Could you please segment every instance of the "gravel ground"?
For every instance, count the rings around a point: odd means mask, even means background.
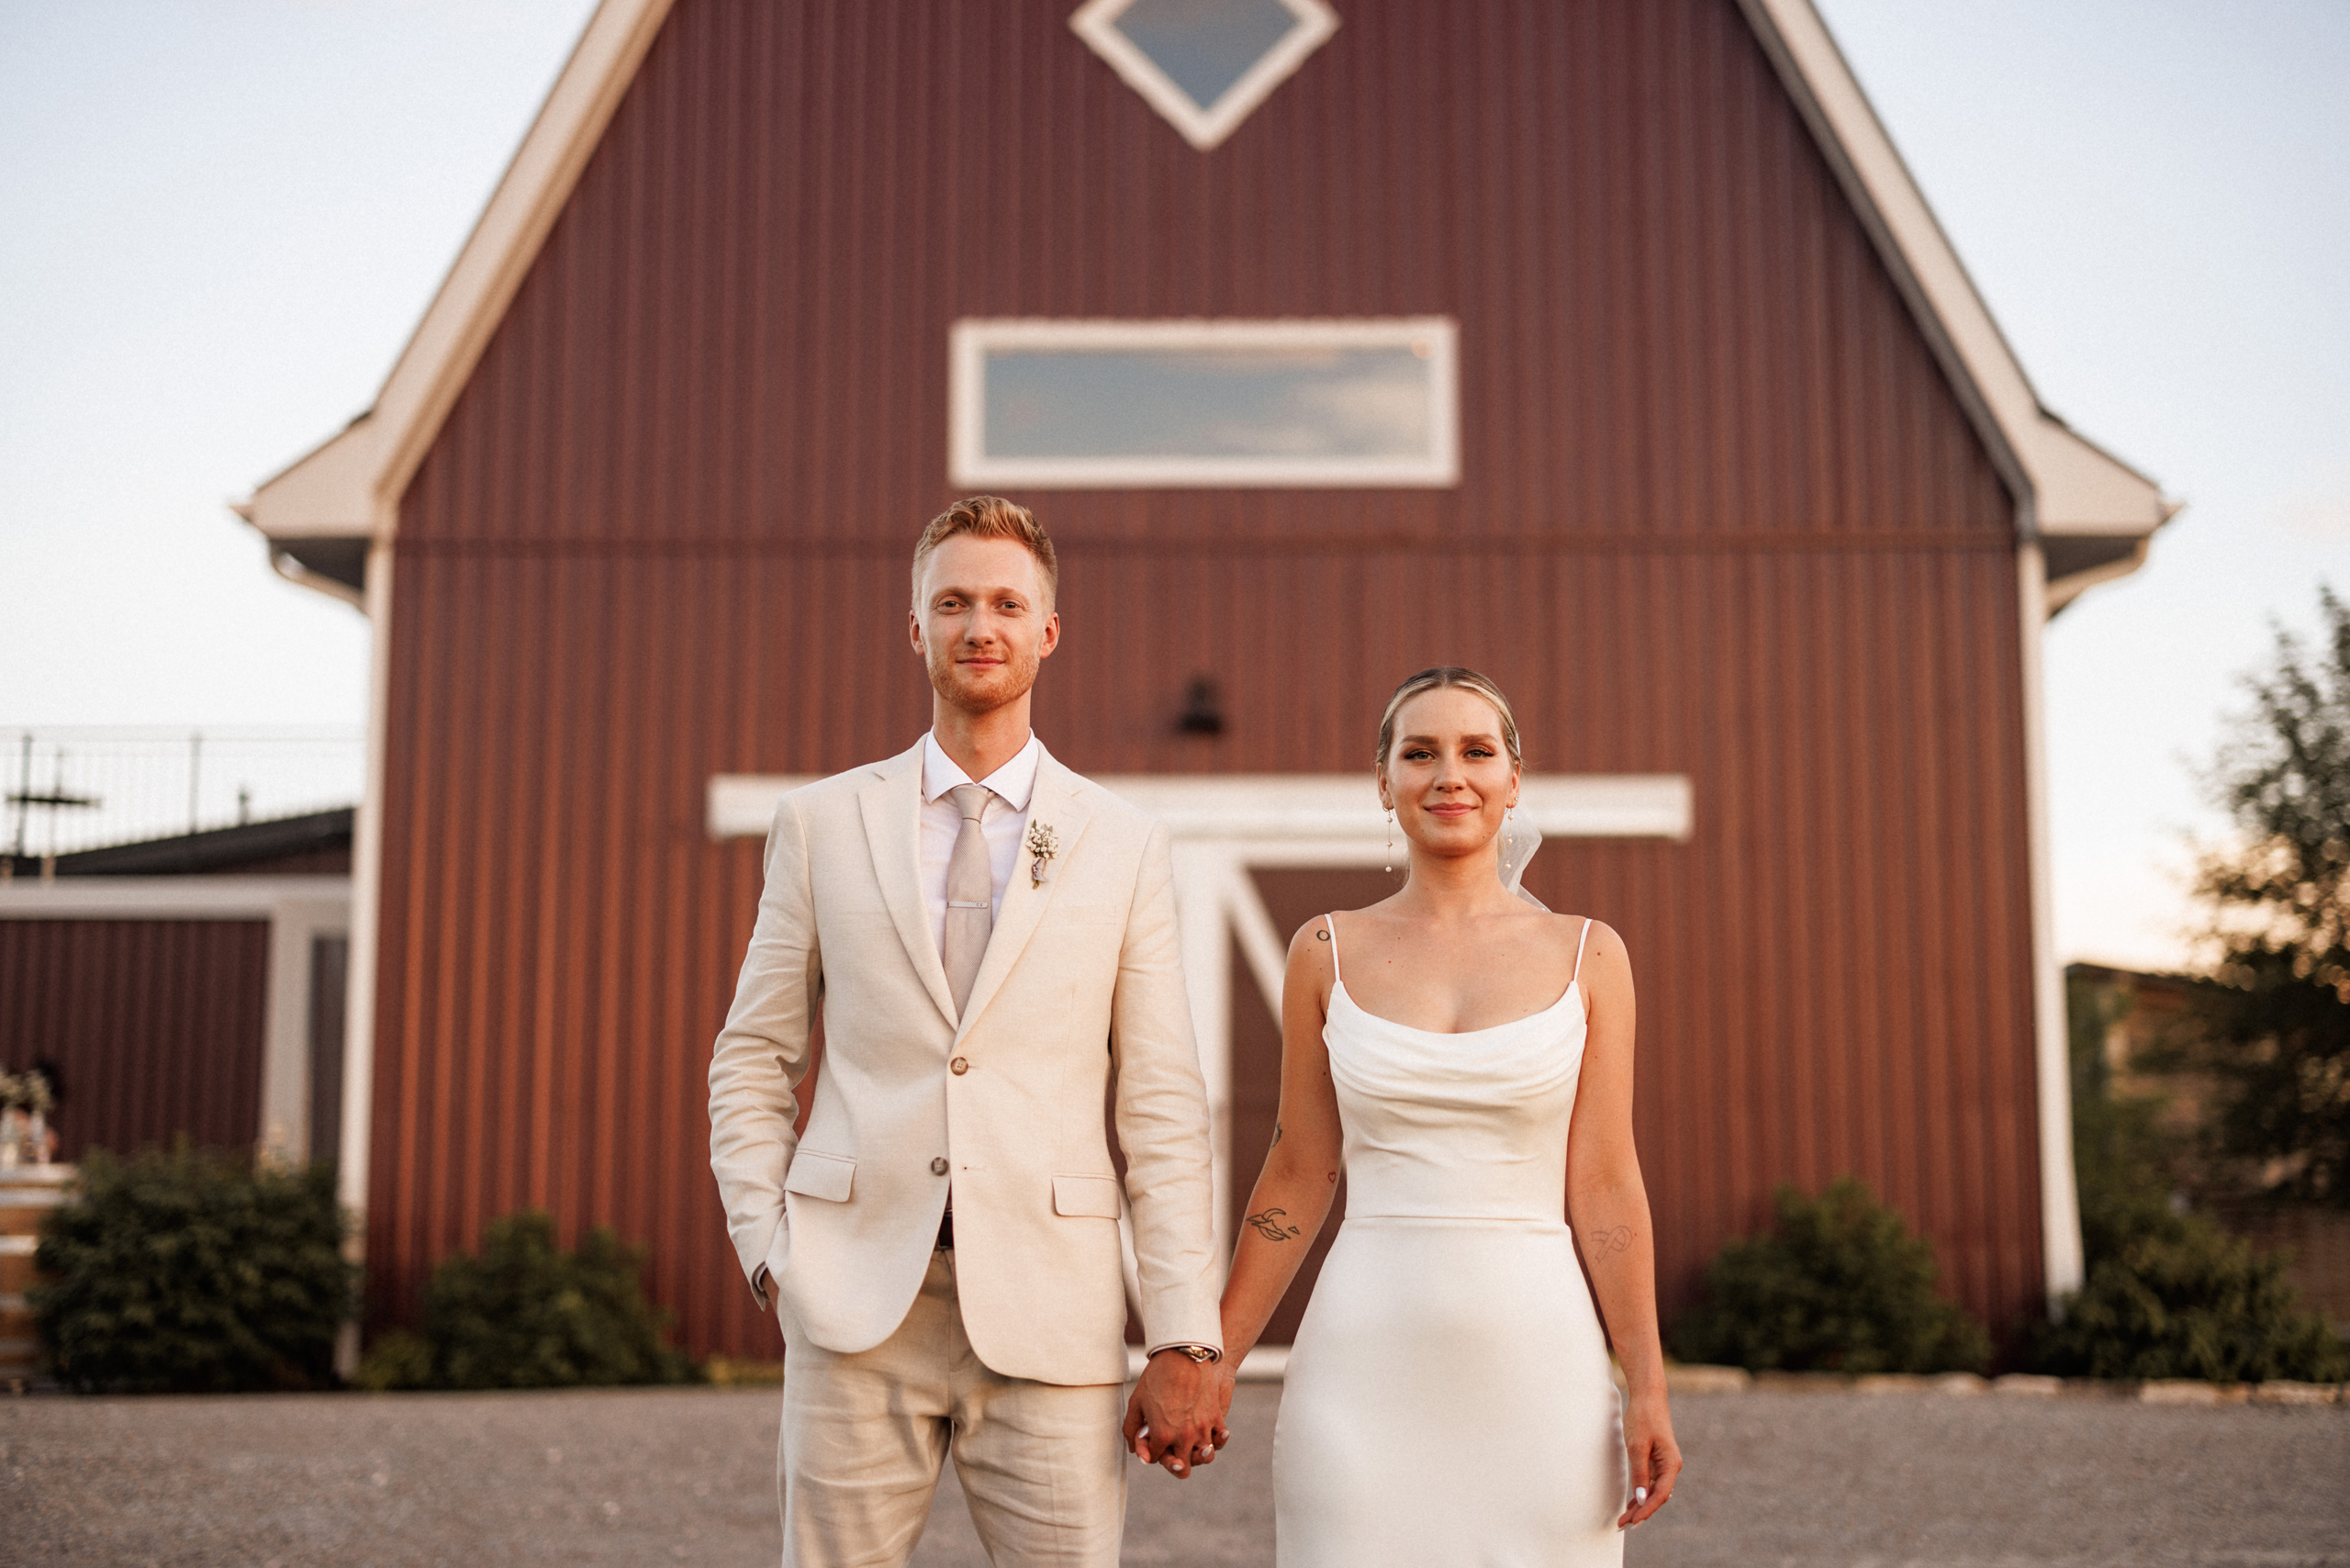
[[[772,1389],[452,1395],[85,1399],[53,1394],[0,1400],[0,1562],[375,1568],[378,1565],[526,1562],[773,1564],[778,1554],[772,1474],[777,1396]],[[1942,1568],[2146,1568],[2172,1564],[2350,1568],[2350,1406],[2163,1408],[2119,1400],[1759,1392],[1677,1397],[1676,1421],[1691,1463],[1680,1498],[1629,1541],[1628,1563],[1684,1568],[1930,1564]],[[1125,1562],[1228,1568],[1270,1563],[1270,1439],[1279,1385],[1243,1387],[1231,1451],[1191,1482],[1135,1473]],[[949,1473],[915,1562],[922,1568],[977,1568],[983,1562]]]

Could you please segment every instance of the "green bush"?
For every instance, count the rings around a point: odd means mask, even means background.
[[[686,1353],[664,1342],[667,1316],[647,1303],[639,1285],[644,1252],[627,1247],[607,1227],[590,1230],[576,1253],[560,1249],[553,1219],[543,1212],[527,1211],[490,1223],[478,1258],[458,1251],[438,1265],[427,1288],[421,1332],[394,1331],[371,1347],[356,1380],[367,1388],[535,1388],[609,1384],[672,1383],[697,1381],[697,1371]]]
[[[2201,1217],[2141,1208],[2124,1215],[2106,1215],[2089,1227],[2092,1260],[2082,1290],[2067,1297],[2061,1321],[2042,1327],[2031,1352],[2036,1370],[2058,1374],[2134,1379],[2196,1378],[2218,1382],[2254,1382],[2282,1378],[2327,1383],[2350,1376],[2350,1357],[2320,1315],[2301,1310],[2280,1258],[2261,1255]]]
[[[37,1252],[37,1267],[47,1278],[28,1294],[50,1368],[62,1383],[84,1392],[209,1392],[330,1387],[336,1334],[354,1306],[355,1271],[341,1255],[345,1231],[331,1167],[322,1163],[297,1171],[252,1170],[220,1156],[194,1151],[184,1143],[171,1151],[151,1150],[125,1162],[94,1150],[82,1162],[77,1196],[48,1217]]]
[[[1771,1233],[1727,1244],[1707,1270],[1705,1300],[1675,1321],[1668,1340],[1673,1354],[1684,1361],[1741,1366],[1752,1371],[1830,1371],[1855,1373],[1980,1371],[1989,1361],[1990,1345],[1983,1327],[1934,1290],[1939,1272],[1929,1242],[1910,1235],[1900,1215],[1879,1203],[1866,1184],[1848,1176],[1811,1201],[1791,1185],[1774,1193],[1775,1226]]]
[[[2196,1378],[2222,1382],[2287,1379],[2325,1382],[2350,1376],[2350,1356],[2319,1315],[2301,1309],[2280,1259],[2260,1255],[2205,1217],[2176,1212],[2171,1194],[2179,1187],[2177,1140],[2158,1131],[2161,1100],[2118,1093],[2104,1058],[2105,1036],[2126,1012],[2126,1002],[2085,978],[2067,981],[2072,1030],[2074,1153],[2087,1271],[2082,1289],[2067,1297],[2058,1321],[2039,1327],[2026,1353],[2032,1370],[2057,1374],[2132,1379]]]

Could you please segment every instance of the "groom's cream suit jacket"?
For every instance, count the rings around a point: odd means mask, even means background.
[[[825,1350],[847,1354],[876,1347],[899,1327],[923,1282],[952,1186],[959,1305],[971,1348],[988,1367],[1007,1376],[1063,1384],[1117,1383],[1125,1377],[1121,1208],[1130,1202],[1146,1343],[1220,1345],[1207,1112],[1181,966],[1167,833],[1135,809],[1043,754],[1027,820],[1057,841],[1038,883],[1024,847],[964,1013],[958,1019],[923,902],[917,858],[923,749],[792,790],[779,804],[767,841],[765,890],[737,991],[710,1068],[712,1160],[734,1246],[755,1291],[763,1264],[792,1322]],[[792,1133],[817,1007],[826,1043],[805,1138]],[[1104,1132],[1107,1102],[1127,1166],[1122,1190]]]

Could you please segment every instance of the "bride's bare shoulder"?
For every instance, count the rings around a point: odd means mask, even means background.
[[[1317,914],[1300,926],[1293,934],[1288,947],[1288,958],[1293,966],[1302,961],[1327,968],[1333,942],[1332,915]]]
[[[1606,922],[1591,915],[1553,913],[1550,917],[1551,936],[1570,954],[1580,946],[1585,964],[1595,958],[1605,962],[1625,962],[1628,958],[1628,950],[1620,935]]]

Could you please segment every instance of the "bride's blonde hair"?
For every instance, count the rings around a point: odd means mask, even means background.
[[[1461,666],[1434,666],[1413,675],[1401,684],[1388,700],[1380,726],[1374,767],[1382,769],[1393,745],[1395,719],[1402,705],[1416,695],[1448,687],[1470,689],[1491,702],[1499,715],[1504,745],[1513,767],[1522,767],[1522,756],[1517,728],[1509,701],[1492,679],[1479,672]]]

